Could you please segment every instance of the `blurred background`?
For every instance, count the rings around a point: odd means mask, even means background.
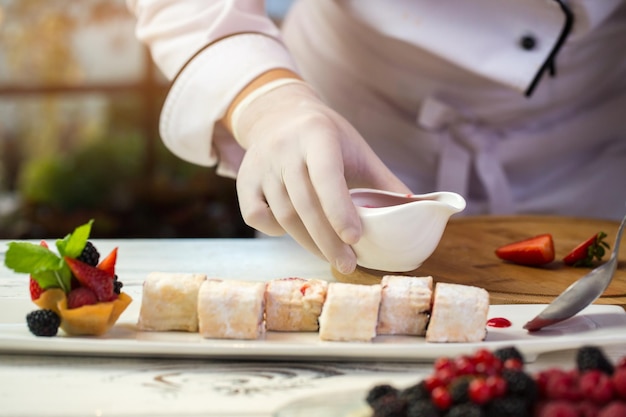
[[[236,198],[234,181],[216,176],[213,169],[189,164],[175,157],[163,146],[158,133],[158,118],[169,85],[152,63],[148,53],[134,36],[135,21],[122,0],[0,0],[0,239],[59,238],[90,219],[95,219],[92,237],[251,237],[255,234],[241,220]],[[292,0],[268,0],[265,5],[271,17],[279,23]]]

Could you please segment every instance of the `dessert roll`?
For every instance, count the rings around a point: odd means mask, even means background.
[[[489,294],[485,289],[472,286],[446,283],[437,283],[435,287],[431,315],[426,334],[426,341],[431,342],[480,342],[486,337],[486,325],[489,308]]]
[[[363,285],[333,282],[328,285],[327,297],[322,309],[319,320],[319,336],[321,340],[338,341],[371,341],[376,335],[376,331],[379,307],[381,296],[381,285]]]
[[[147,277],[143,284],[141,305],[138,326],[139,330],[156,331],[179,331],[198,332],[197,302],[200,286],[206,279],[206,275],[189,273],[176,273],[152,272]]]
[[[390,334],[423,336],[425,333],[431,307],[433,280],[431,276],[421,277],[387,275],[382,278],[381,302],[378,319],[377,334]]]
[[[209,279],[202,284],[198,297],[198,307],[199,333],[206,338],[231,339],[256,339],[264,333],[264,296],[266,284],[262,282],[251,282],[224,280],[213,280]]]
[[[327,281],[314,279],[292,278],[282,278],[269,281],[266,288],[265,297],[265,313],[266,329],[273,331],[317,331],[319,327],[318,321],[326,296],[328,285]]]

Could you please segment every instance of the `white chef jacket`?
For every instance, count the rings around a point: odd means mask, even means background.
[[[137,34],[150,48],[156,63],[173,83],[162,112],[160,129],[165,145],[181,158],[204,166],[218,165],[218,173],[235,177],[244,151],[217,123],[242,87],[270,68],[285,68],[299,73],[318,90],[325,101],[352,122],[383,160],[415,192],[446,190],[461,192],[468,200],[467,213],[552,213],[617,218],[626,210],[626,83],[626,8],[622,0],[569,0],[565,9],[556,0],[479,0],[430,2],[413,0],[300,0],[291,10],[282,33],[265,14],[263,2],[250,0],[213,1],[203,0],[127,0],[138,19]],[[556,69],[556,77],[549,77],[550,68]]]

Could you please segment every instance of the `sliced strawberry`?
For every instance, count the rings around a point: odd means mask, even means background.
[[[92,305],[98,303],[98,299],[96,295],[90,288],[84,287],[80,287],[70,291],[67,298],[67,305],[69,309],[77,308],[81,307],[85,305]]]
[[[67,257],[64,258],[73,274],[82,285],[91,289],[95,294],[98,300],[104,302],[111,301],[117,298],[117,295],[114,291],[114,283],[108,273],[78,260]]]
[[[553,239],[550,234],[543,234],[502,246],[496,249],[495,253],[500,258],[507,261],[519,264],[533,266],[540,266],[552,262],[555,257],[555,253]]]
[[[115,277],[115,266],[117,257],[117,253],[118,249],[116,246],[97,266],[97,268],[108,273],[111,277]]]
[[[29,283],[29,293],[30,291],[31,300],[34,301],[38,299],[45,290],[41,288],[41,287],[38,282],[34,280],[32,276],[30,276]],[[44,239],[40,241],[40,246],[47,248],[49,248],[47,243]]]
[[[44,291],[38,283],[38,282],[34,280],[31,275],[29,285],[29,290],[32,302],[38,299]]]
[[[607,235],[603,232],[599,232],[578,245],[563,258],[563,261],[566,265],[578,267],[592,267],[595,259],[601,261],[603,256],[605,255],[606,249],[610,249],[609,244],[603,240]]]

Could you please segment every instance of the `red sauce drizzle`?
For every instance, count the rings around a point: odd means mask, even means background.
[[[509,327],[513,324],[507,319],[502,317],[494,317],[496,318],[492,318],[487,321],[487,326],[491,327],[500,328],[504,328]]]

